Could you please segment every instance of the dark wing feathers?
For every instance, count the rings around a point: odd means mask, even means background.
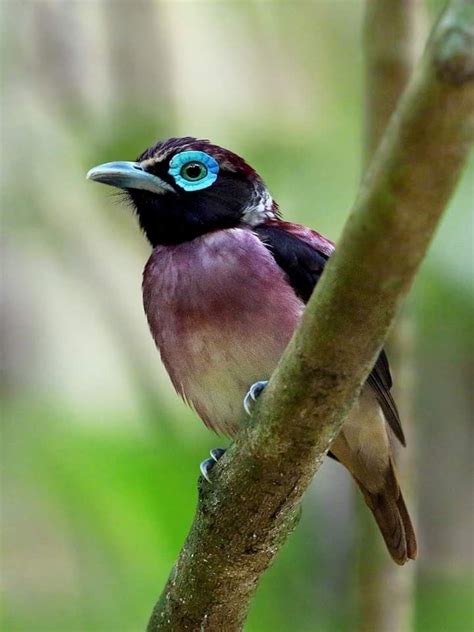
[[[286,274],[291,285],[296,294],[306,303],[309,299],[315,286],[321,275],[329,255],[319,250],[313,245],[286,229],[286,225],[291,229],[291,224],[273,222],[260,225],[254,228],[254,232],[271,252],[276,262]],[[382,350],[367,381],[372,388],[378,400],[387,421],[394,434],[401,443],[405,446],[405,440],[396,405],[391,395],[392,380],[386,353]]]
[[[263,224],[253,228],[256,234],[271,252],[276,262],[286,274],[295,293],[306,303],[309,299],[316,284],[322,273],[328,257],[294,235],[273,224]]]
[[[397,438],[403,446],[407,445],[395,402],[390,392],[392,381],[387,356],[383,349],[378,358],[374,367],[367,380],[369,384],[373,389],[376,395],[385,417],[390,427]]]

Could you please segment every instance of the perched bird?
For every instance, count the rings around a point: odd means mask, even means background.
[[[265,386],[298,323],[305,306],[334,248],[333,243],[312,229],[281,220],[278,207],[259,175],[239,156],[206,140],[184,137],[160,141],[141,154],[135,162],[111,162],[90,169],[87,178],[126,190],[140,224],[153,249],[144,271],[143,282],[144,305],[151,332],[176,390],[195,410],[209,428],[230,436],[236,433],[251,402]],[[392,557],[399,565],[416,556],[416,538],[395,473],[391,451],[391,434],[405,444],[397,409],[390,392],[392,384],[387,357],[382,351],[359,397],[331,448],[331,455],[349,470],[373,514]],[[201,468],[207,478],[212,460],[207,460]],[[217,449],[210,454],[216,461],[224,451]]]

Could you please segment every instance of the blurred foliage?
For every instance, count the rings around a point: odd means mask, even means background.
[[[176,134],[203,135],[240,153],[261,172],[288,219],[305,223],[336,239],[357,190],[360,166],[361,73],[360,24],[363,2],[300,2],[296,12],[292,3],[140,2],[3,2],[4,93],[2,97],[4,266],[5,295],[2,343],[6,371],[2,383],[2,503],[3,629],[9,632],[141,631],[186,535],[195,509],[198,465],[209,449],[226,443],[206,431],[174,395],[148,334],[140,297],[140,273],[149,251],[127,208],[105,190],[83,180],[90,166],[113,159],[132,159],[154,140]],[[464,502],[470,491],[470,451],[473,361],[472,210],[474,168],[470,164],[413,290],[418,332],[417,354],[421,553],[416,618],[417,632],[466,632],[472,628],[472,586],[469,581],[472,522]],[[307,496],[302,521],[256,594],[246,629],[255,632],[350,630],[354,610],[350,553],[353,534],[349,481],[337,464],[327,463]]]
[[[19,404],[7,411],[5,438],[10,444],[6,463],[10,474],[3,493],[11,500],[26,493],[28,513],[21,511],[16,516],[14,532],[7,535],[12,549],[4,554],[8,570],[6,578],[9,583],[21,585],[21,592],[5,602],[3,630],[11,631],[30,630],[49,632],[64,630],[108,631],[113,630],[142,630],[151,604],[163,584],[186,535],[195,508],[197,467],[206,450],[204,442],[164,437],[159,441],[148,432],[140,436],[125,429],[109,431],[91,426],[88,419],[80,423],[64,411],[32,410]],[[300,525],[273,567],[264,578],[254,602],[246,630],[258,632],[283,632],[287,630],[330,632],[350,628],[351,604],[342,593],[328,594],[324,589],[326,573],[332,572],[323,562],[321,549],[331,545],[331,536],[327,532],[317,537],[311,522],[318,519],[319,509],[311,517],[305,509]],[[448,579],[442,574],[420,582],[415,628],[419,632],[468,632],[472,611],[472,585],[467,578]],[[28,428],[28,440],[15,441],[13,427],[20,417]],[[35,536],[26,541],[23,534],[33,532]],[[315,612],[318,617],[317,628],[314,623]]]

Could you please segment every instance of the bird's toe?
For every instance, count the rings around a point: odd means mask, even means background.
[[[226,449],[222,448],[215,448],[210,450],[210,455],[212,459],[216,462],[223,456],[226,451]]]
[[[209,474],[216,462],[213,458],[208,458],[200,463],[200,471],[203,477],[210,483],[211,483],[211,478],[210,480]]]
[[[210,472],[219,459],[223,456],[227,449],[221,448],[215,448],[210,450],[210,454],[211,458],[206,459],[200,463],[200,471],[203,477],[211,484],[211,481],[209,476]]]
[[[263,381],[258,381],[251,386],[244,399],[243,404],[244,408],[248,415],[251,415],[252,406],[253,404],[261,394],[267,385],[269,380],[261,380]]]

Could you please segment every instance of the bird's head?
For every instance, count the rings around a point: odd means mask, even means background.
[[[90,179],[120,188],[126,191],[137,213],[140,224],[153,247],[160,244],[178,244],[215,230],[246,225],[254,226],[278,215],[277,206],[259,175],[239,156],[206,140],[184,137],[160,141],[141,154],[135,162],[113,162],[100,165],[90,170],[86,176]]]

